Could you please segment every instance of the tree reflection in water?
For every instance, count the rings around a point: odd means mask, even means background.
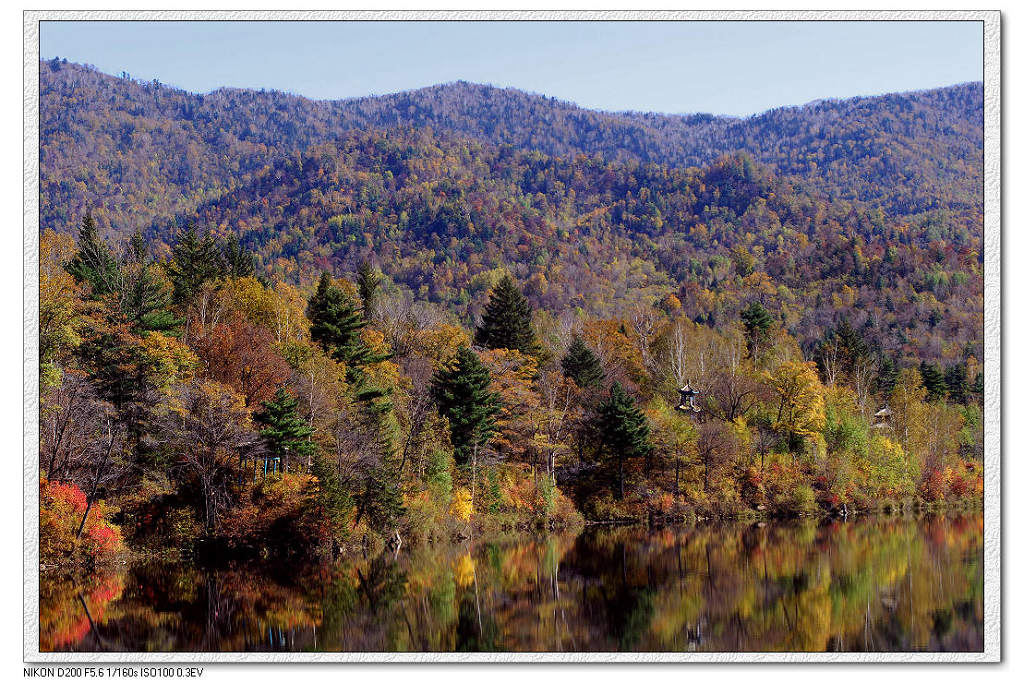
[[[82,578],[43,573],[40,594],[40,646],[42,650],[175,651],[965,651],[983,649],[982,517],[970,515],[910,519],[880,518],[828,523],[711,524],[650,530],[638,527],[590,528],[578,536],[514,537],[469,545],[433,546],[328,565],[272,566],[239,565],[213,570],[180,563],[143,563]]]

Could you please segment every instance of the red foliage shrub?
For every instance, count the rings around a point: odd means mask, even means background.
[[[88,506],[84,492],[74,483],[51,482],[43,478],[40,482],[40,562],[44,564],[54,564],[85,559],[98,560],[120,552],[124,548],[120,528],[109,522],[109,516],[117,511],[101,501],[95,501],[89,512],[85,527],[79,536],[78,531]]]

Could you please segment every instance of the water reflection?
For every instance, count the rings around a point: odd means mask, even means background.
[[[649,530],[638,528],[590,528],[578,535],[515,538],[469,545],[435,546],[323,566],[238,566],[213,571],[179,563],[144,563],[82,579],[46,573],[41,577],[40,624],[41,650],[170,651],[815,651],[975,651],[983,649],[982,517],[975,515],[916,519],[865,519],[847,523],[719,524]]]

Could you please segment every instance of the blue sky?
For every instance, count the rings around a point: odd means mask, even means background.
[[[41,22],[40,57],[61,57],[93,65],[107,73],[129,72],[132,76],[203,93],[222,86],[278,89],[321,100],[387,93],[458,80],[510,86],[555,97],[595,109],[748,115],[778,106],[802,104],[817,99],[921,89],[983,79],[982,26],[980,22],[859,22]]]

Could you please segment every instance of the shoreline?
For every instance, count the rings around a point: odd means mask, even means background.
[[[588,529],[636,527],[655,529],[745,522],[764,526],[802,521],[843,521],[842,517],[827,513],[804,513],[789,515],[769,515],[759,510],[748,514],[606,519],[584,520],[578,524],[569,524],[552,527],[541,525],[493,529],[477,534],[454,536],[448,539],[411,537],[406,548],[465,545],[533,536],[551,536],[569,533],[581,534]],[[214,561],[205,560],[194,552],[178,550],[158,550],[130,549],[114,557],[96,562],[69,562],[57,564],[39,565],[40,574],[92,573],[99,569],[126,567],[136,563],[155,562],[187,563],[210,568],[233,564],[259,564],[282,559],[273,555],[263,556],[227,551],[212,554],[218,558]],[[845,521],[907,517],[918,518],[949,513],[984,513],[983,501],[966,500],[931,502],[907,501],[896,505],[879,504],[875,507],[851,511]],[[375,557],[390,551],[384,547],[374,549],[377,544],[364,540],[350,544],[335,557],[310,557],[309,562],[334,563],[369,553]]]

